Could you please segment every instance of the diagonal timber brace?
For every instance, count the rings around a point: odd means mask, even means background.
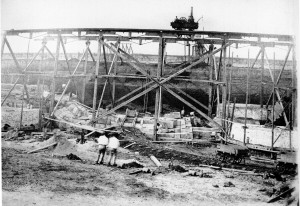
[[[10,95],[13,90],[20,79],[21,77],[20,75],[15,82],[13,86],[8,93],[1,103],[1,107],[3,105],[6,100]],[[45,47],[44,44],[35,56],[34,56],[22,72],[22,73],[26,72],[26,71],[28,68],[36,58],[41,52],[44,48]],[[29,94],[27,97],[29,98]],[[8,43],[7,41],[6,44]],[[25,84],[24,87],[25,89]],[[17,65],[19,65],[18,63]],[[20,69],[20,66],[19,67]]]
[[[54,112],[55,112],[63,97],[70,84],[72,79],[69,79],[66,86],[65,87],[62,94],[61,94],[60,98],[54,108],[50,116],[51,118],[54,114]],[[89,44],[89,42],[86,46],[85,52],[83,54],[74,70],[71,77],[74,76],[74,75],[79,67],[80,64],[88,51]]]
[[[99,114],[100,108],[102,103],[106,87],[109,81],[109,79],[106,79],[104,86],[103,85],[103,90],[101,95],[100,100],[98,104],[98,110],[97,108],[96,118]],[[112,61],[109,69],[107,74],[110,75],[111,73],[111,71],[113,67],[116,60],[116,54],[115,54]],[[119,45],[118,46],[119,48]]]
[[[277,86],[280,80],[282,74],[285,68],[285,66],[287,62],[290,52],[292,48],[292,46],[290,46],[288,51],[286,55],[284,63],[280,72],[275,83],[275,87]],[[271,100],[273,93],[273,91],[270,95],[266,104],[266,106],[267,108]]]
[[[4,50],[4,45],[6,44],[13,59],[17,68],[20,73],[25,73],[23,72],[22,71],[21,66],[19,64],[16,57],[15,56],[15,55],[6,37],[4,37],[4,42],[2,42],[3,44],[3,48]],[[25,81],[26,78],[23,78],[23,83],[25,91],[27,98],[28,99],[29,99],[29,95],[27,87]]]
[[[134,68],[136,69],[152,80],[151,82],[157,82],[155,83],[159,84],[159,82],[151,76],[144,70],[131,62],[129,64]],[[173,85],[170,86],[172,86],[179,92],[183,94],[190,99],[207,110],[208,108],[208,107],[204,105],[192,97],[186,94],[180,89],[177,87]],[[122,51],[125,55],[125,57],[120,54],[121,58],[126,59],[127,56],[127,59],[131,59],[135,61],[140,64],[140,62],[136,59],[130,55],[128,54],[124,51],[120,49],[119,50]],[[119,51],[117,50],[116,50],[112,47],[111,47],[107,44],[106,44],[108,48],[112,50],[114,52]],[[167,88],[160,84],[164,89],[168,91],[168,88]],[[189,61],[192,62],[196,60],[194,60]],[[183,66],[179,66],[179,68],[181,67]],[[178,76],[180,74],[179,72]],[[188,64],[183,64],[186,65]],[[145,85],[144,86],[145,88]]]
[[[67,56],[66,49],[61,35],[59,36],[61,44],[63,51],[67,66],[70,76],[71,75],[70,64],[69,65],[69,60]],[[77,87],[74,81],[72,81],[74,88],[75,86],[75,88],[77,92]],[[87,43],[89,42],[88,40]]]
[[[123,100],[135,93],[147,87],[153,83],[155,82],[153,81],[149,81],[151,82],[148,82],[144,85],[136,89],[125,95],[119,99],[114,102],[117,103],[118,103]],[[175,69],[181,69],[185,67],[183,66],[189,66],[187,65],[194,62],[198,59],[191,59],[193,60],[184,63],[174,68]],[[133,59],[137,62],[139,62],[138,60],[133,57],[131,58]],[[120,51],[124,52],[126,51],[122,51],[121,49],[119,49]],[[113,104],[109,104],[110,107]]]
[[[289,124],[286,114],[284,110],[284,106],[283,106],[281,98],[279,92],[277,88],[274,88],[274,90],[276,94],[278,100],[281,108],[282,108],[283,112],[282,111],[284,119],[287,127]],[[265,55],[268,69],[270,73],[271,81],[272,79],[273,84],[275,84],[273,74],[271,70],[270,65],[268,59],[267,53],[265,51]],[[273,91],[271,95],[270,97],[274,96],[273,95]],[[268,104],[267,105],[268,107]]]
[[[150,87],[144,91],[124,102],[109,111],[106,112],[99,116],[102,117],[112,113],[118,109],[124,106],[130,102],[136,99],[154,89],[158,87],[159,86],[161,86],[181,101],[185,103],[192,108],[202,116],[208,120],[209,121],[213,122],[221,128],[223,128],[221,126],[205,114],[203,113],[195,107],[183,99],[178,95],[168,88],[163,85],[163,84],[187,70],[190,69],[212,55],[213,55],[230,45],[230,43],[226,43],[221,47],[210,53],[203,56],[198,60],[192,64],[171,75],[167,78],[161,81],[158,81],[152,77],[146,72],[142,69],[136,65],[134,63],[130,62],[129,63],[132,67],[136,69],[156,83],[157,84]],[[103,44],[110,49],[116,54],[120,57],[125,59],[127,58],[123,55],[117,52],[117,50],[113,48],[106,43],[104,41],[100,40],[102,44]]]

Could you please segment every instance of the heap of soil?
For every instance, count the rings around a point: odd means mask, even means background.
[[[58,154],[65,155],[72,153],[78,155],[77,149],[77,145],[74,144],[68,141],[65,137],[61,137],[58,142],[58,143],[53,152],[54,153]]]
[[[54,135],[54,136],[50,138],[46,141],[42,142],[40,145],[40,147],[43,147],[52,144],[56,142],[58,143],[55,147],[53,151],[53,153],[61,155],[67,155],[71,153],[78,155],[77,149],[77,145],[69,141],[68,140],[67,138],[59,135]]]

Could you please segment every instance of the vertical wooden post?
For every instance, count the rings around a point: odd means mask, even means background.
[[[196,56],[195,55],[195,46],[193,44],[192,49],[192,57]]]
[[[245,115],[244,130],[244,135],[243,142],[245,146],[246,144],[246,138],[247,122],[247,114],[248,100],[249,84],[249,73],[250,63],[250,59],[249,48],[248,51],[248,60],[247,73],[246,88],[246,94],[245,109]]]
[[[226,109],[227,91],[227,75],[226,60],[226,47],[223,48],[225,49],[221,50],[224,54],[223,55],[224,62],[222,80],[226,84],[223,84],[222,91],[222,126],[225,132],[224,134],[226,142],[224,143],[227,143],[227,129],[225,119],[226,121]],[[220,60],[219,64],[222,64]],[[225,45],[225,41],[224,44]]]
[[[230,117],[230,103],[231,99],[232,85],[232,72],[233,70],[231,66],[229,73],[229,81],[227,81],[228,95],[227,100],[228,104],[227,105],[226,110],[227,120],[229,115]],[[226,128],[229,128],[229,122],[227,122]],[[227,133],[228,134],[229,134],[228,130]],[[229,61],[231,60],[229,59],[228,59]]]
[[[87,76],[86,78],[87,70],[88,56],[88,52],[85,52],[85,56],[84,71],[84,75],[85,75],[83,79],[82,95],[82,102],[84,105],[85,99],[85,94],[86,84]],[[86,44],[88,48],[90,44],[90,41],[87,41]]]
[[[38,126],[39,130],[41,129],[42,125],[41,126],[42,120],[41,122],[42,118],[42,94],[43,90],[41,89],[40,82],[40,76],[38,76],[37,91],[38,96],[39,100],[39,119]],[[44,50],[46,43],[46,42],[44,39],[42,43],[43,45],[43,50],[42,48],[41,58],[39,66],[39,72],[42,72],[42,68],[44,59]],[[44,78],[43,76],[42,78]]]
[[[114,76],[113,80],[112,85],[113,83],[112,88],[112,107],[116,106],[115,105],[115,100],[116,86],[116,81]],[[114,64],[113,67],[113,74],[116,75],[117,73],[117,64]]]
[[[272,95],[272,129],[271,144],[271,150],[273,150],[274,142],[274,119],[275,107],[274,109],[275,105],[275,96],[276,95]],[[273,58],[273,77],[275,77],[275,53],[274,51]],[[273,94],[276,94],[274,93],[275,91],[275,82],[273,79],[273,86],[272,90]]]
[[[291,124],[289,125],[290,133],[290,150],[292,147],[292,136],[291,132],[292,128],[298,127],[297,126],[297,118],[298,118],[296,114],[297,114],[297,91],[295,90],[297,86],[297,82],[296,67],[296,60],[295,47],[295,43],[292,49],[292,73],[291,71],[292,79],[292,93],[291,91],[292,97],[291,113],[290,117],[291,121],[290,120]]]
[[[157,127],[158,119],[160,115],[159,114],[159,105],[161,100],[160,97],[161,86],[159,86],[156,90],[155,107],[155,113],[154,130],[154,135],[153,140],[156,141],[157,139]],[[160,81],[161,74],[163,61],[163,54],[164,40],[161,36],[159,39],[159,49],[158,58],[157,75],[157,80]]]
[[[229,56],[228,60],[230,60],[227,62],[231,62],[232,55],[230,54],[232,53],[231,50],[231,46],[229,46],[229,51],[228,52]]]
[[[115,78],[113,78],[112,93],[112,107],[116,106],[115,105],[115,100],[116,86],[116,82]],[[118,66],[117,64],[117,60],[115,65],[114,63],[114,57],[112,62],[113,66],[113,74],[116,75],[117,73]],[[119,39],[116,43],[118,45],[117,50],[118,52],[119,48],[118,50],[120,43]],[[117,59],[116,60],[119,58],[117,57],[116,57]]]
[[[166,58],[166,42],[163,38],[162,43],[162,53],[161,62],[160,73],[160,77],[163,76],[163,71]],[[160,95],[159,100],[160,98],[159,104],[159,108],[158,113],[159,117],[161,116],[163,104],[163,97],[162,99],[163,94],[162,91],[163,91],[161,86],[159,87],[160,91]]]
[[[45,39],[44,41],[43,39],[42,45],[43,45],[41,53],[41,59],[39,63],[39,71],[41,74],[42,70],[43,63],[44,57],[44,53],[45,55],[44,51],[46,43]],[[40,96],[41,89],[40,88],[40,76],[38,76],[37,87],[37,95]]]
[[[210,83],[209,81],[209,86],[208,90],[209,89],[208,93],[209,97],[208,102],[208,116],[211,117],[212,113],[212,102],[213,90],[213,86],[212,82],[213,78],[213,69],[214,65],[213,67],[214,62],[213,61],[213,57],[210,57],[209,63],[210,61],[211,65],[209,68],[209,77]]]
[[[23,114],[24,102],[25,87],[23,86],[26,84],[23,85],[22,100],[21,109],[20,120],[19,129],[21,129],[22,125]],[[25,76],[22,77],[25,79]],[[23,81],[25,82],[25,80]]]
[[[49,113],[51,114],[54,108],[55,93],[56,85],[56,78],[58,67],[59,56],[60,48],[60,34],[61,36],[60,32],[57,37],[56,53],[55,60],[53,75],[52,85],[51,92],[52,95],[50,105],[50,111]]]
[[[100,39],[103,38],[102,35],[99,35],[98,45],[98,49],[97,54],[98,55],[96,63],[95,74],[94,91],[93,100],[92,117],[93,125],[95,125],[96,109],[97,96],[98,84],[99,67],[101,54],[101,46]]]
[[[186,61],[186,42],[184,42],[184,61]]]
[[[263,111],[263,106],[264,90],[264,81],[263,83],[264,77],[264,57],[265,49],[263,45],[261,48],[261,86],[260,99],[261,115],[261,119],[262,121]]]
[[[188,61],[190,61],[190,43],[191,42],[187,41],[188,53]]]
[[[106,75],[108,75],[108,70],[107,61],[105,47],[106,46],[102,45],[103,54],[104,66]],[[110,81],[112,80],[110,78],[106,79],[109,81],[107,81],[108,85],[108,88],[109,94],[111,98],[111,104],[113,101],[113,95]]]

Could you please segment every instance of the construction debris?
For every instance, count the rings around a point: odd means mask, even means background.
[[[130,159],[126,160],[121,160],[117,161],[117,167],[124,169],[131,168],[143,168],[144,166],[144,164],[134,159]]]
[[[235,186],[232,182],[228,181],[229,182],[224,182],[223,188],[224,187],[235,187]]]
[[[152,155],[149,156],[150,158],[157,167],[162,167],[162,164],[158,161],[156,157]]]
[[[169,169],[172,170],[182,173],[185,172],[189,171],[183,167],[179,165],[173,165],[173,160],[169,165]]]
[[[78,157],[78,156],[71,153],[65,156],[70,160],[82,160],[82,159]]]
[[[283,198],[291,194],[295,189],[295,187],[291,188],[290,188],[281,193],[275,197],[269,200],[267,203],[271,203],[279,200],[282,198]]]
[[[129,175],[137,174],[142,173],[149,173],[152,171],[148,168],[142,168],[142,169],[132,172],[129,173]]]
[[[125,149],[137,143],[135,142],[132,143],[124,147],[124,149]]]

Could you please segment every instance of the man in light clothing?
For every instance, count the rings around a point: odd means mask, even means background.
[[[117,149],[120,145],[120,143],[117,137],[119,137],[119,134],[117,133],[113,133],[115,134],[110,134],[109,137],[107,148],[107,153],[109,156],[108,161],[108,165],[114,166],[116,163]]]
[[[103,164],[104,154],[105,156],[106,147],[108,144],[108,142],[107,133],[105,133],[99,137],[97,141],[98,142],[98,146],[99,152],[98,157],[95,163],[95,165],[98,164]],[[100,159],[100,163],[99,161]]]

